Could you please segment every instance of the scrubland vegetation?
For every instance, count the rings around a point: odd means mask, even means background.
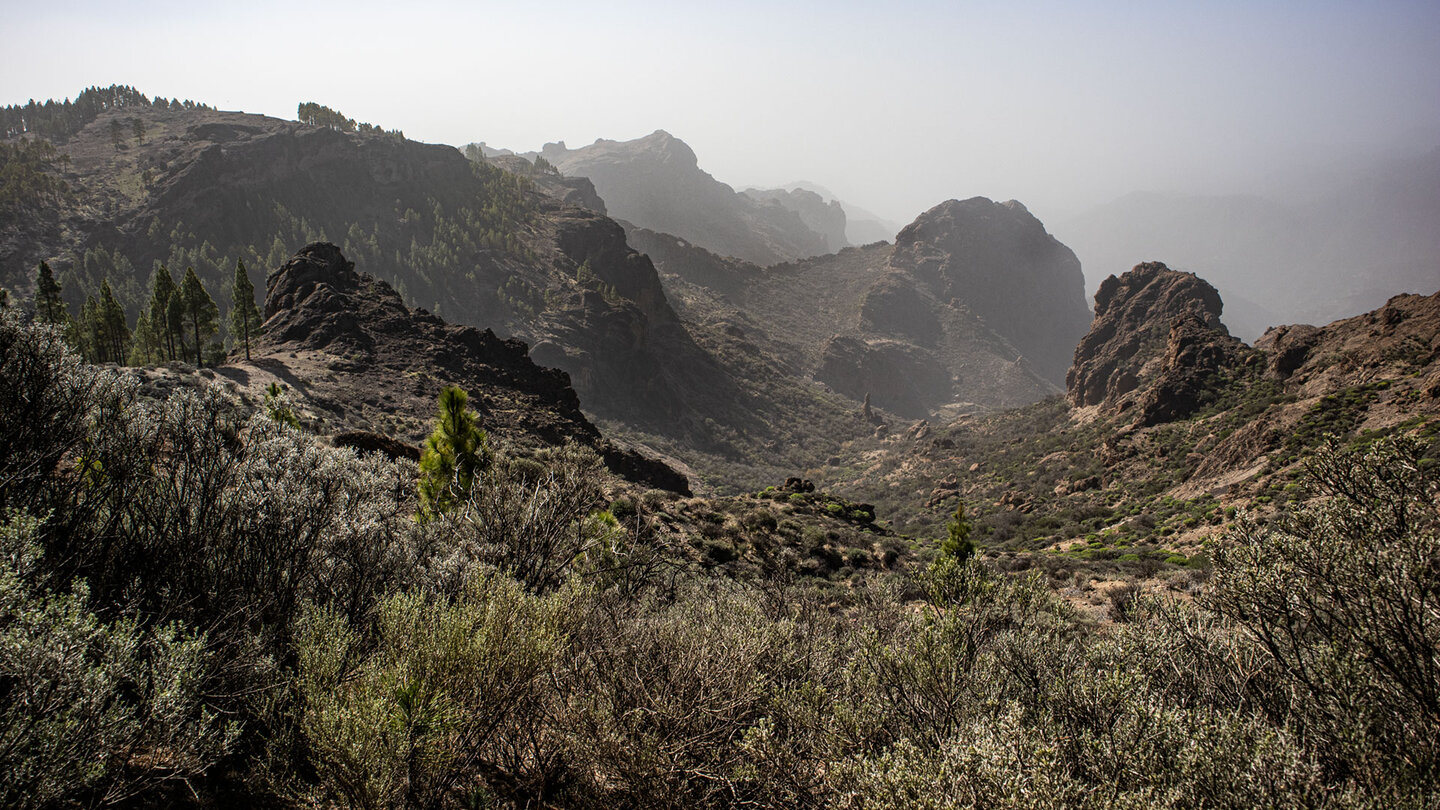
[[[963,533],[905,580],[879,577],[821,590],[778,572],[718,576],[660,540],[653,527],[663,500],[615,495],[588,452],[564,447],[526,459],[482,451],[462,419],[430,441],[433,453],[464,445],[472,461],[415,465],[331,448],[267,413],[250,414],[215,391],[147,401],[115,371],[89,366],[65,348],[55,327],[28,324],[8,309],[0,328],[0,803],[14,808],[125,805],[417,807],[1430,807],[1440,798],[1440,508],[1420,447],[1405,439],[1321,448],[1308,463],[1307,493],[1285,517],[1262,524],[1239,515],[1215,551],[1213,576],[1184,600],[1130,593],[1103,627],[1071,611],[1035,572],[1012,576],[962,552]],[[416,483],[448,469],[454,489],[428,492],[423,520]],[[816,495],[803,505],[865,520],[853,504]]]

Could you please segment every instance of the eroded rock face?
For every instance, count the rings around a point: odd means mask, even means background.
[[[1067,398],[1074,407],[1100,406],[1114,413],[1137,407],[1137,422],[1149,426],[1191,415],[1204,401],[1217,373],[1243,365],[1247,356],[1244,344],[1230,335],[1220,319],[1222,303],[1215,288],[1193,274],[1172,271],[1161,262],[1143,263],[1118,278],[1112,275],[1102,283],[1095,297],[1095,321],[1075,350],[1073,364],[1067,376]]]
[[[1058,385],[1064,379],[1076,341],[1084,334],[1090,320],[1084,306],[1083,279],[1080,264],[1073,252],[1048,233],[1040,222],[1018,201],[997,203],[980,196],[963,201],[951,200],[928,210],[898,234],[890,265],[913,273],[940,300],[956,301],[983,318],[987,327],[1013,344],[1040,376]]]
[[[465,388],[485,430],[515,446],[556,445],[573,441],[596,450],[615,473],[645,485],[688,492],[686,479],[665,464],[610,444],[581,412],[579,400],[566,372],[534,364],[524,341],[500,339],[489,330],[451,324],[423,310],[410,310],[389,284],[358,272],[336,245],[316,242],[303,248],[267,278],[264,333],[252,350],[255,364],[302,388],[307,400],[322,404],[342,419],[347,414],[389,413],[430,414],[439,391],[447,384]]]
[[[941,401],[950,396],[952,381],[949,372],[928,351],[903,342],[886,340],[869,341],[854,337],[836,336],[825,347],[821,363],[813,376],[838,392],[857,399],[864,399],[873,391],[883,395],[885,406],[896,414],[908,418],[923,418],[930,413],[929,403]]]
[[[884,276],[865,293],[861,301],[861,324],[867,331],[904,338],[921,346],[934,347],[942,334],[942,327],[934,311],[934,303],[921,294],[911,279],[903,274],[893,272]]]
[[[1392,296],[1384,306],[1367,313],[1319,327],[1304,325],[1277,326],[1270,329],[1256,342],[1256,348],[1267,354],[1267,371],[1276,379],[1282,380],[1288,388],[1324,390],[1366,383],[1382,368],[1399,377],[1431,373],[1440,356],[1440,292],[1427,296],[1408,294]]]
[[[1256,344],[1256,347],[1266,352],[1268,359],[1267,366],[1271,376],[1277,379],[1286,379],[1304,364],[1315,346],[1322,336],[1322,330],[1313,326],[1301,324],[1271,327]]]

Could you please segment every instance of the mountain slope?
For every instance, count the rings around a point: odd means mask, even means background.
[[[264,332],[252,348],[250,362],[236,357],[217,373],[262,389],[272,380],[282,381],[300,401],[327,414],[330,424],[382,433],[418,446],[433,427],[434,399],[445,386],[458,385],[470,394],[470,403],[494,441],[515,450],[575,443],[595,449],[613,471],[640,484],[689,494],[686,477],[660,463],[606,441],[580,410],[580,401],[563,372],[533,364],[523,342],[498,339],[491,331],[451,325],[423,310],[410,310],[388,284],[358,272],[333,243],[316,243],[305,247],[267,278]]]
[[[1056,396],[1022,409],[981,415],[849,447],[844,457],[864,461],[833,467],[817,478],[833,491],[875,503],[880,514],[894,516],[896,529],[911,534],[934,533],[960,501],[975,522],[976,536],[988,554],[1051,570],[1149,576],[1165,566],[1203,565],[1208,548],[1242,507],[1262,518],[1282,512],[1308,497],[1298,485],[1305,462],[1328,438],[1357,449],[1391,434],[1417,437],[1433,459],[1440,456],[1440,296],[1397,295],[1379,310],[1322,326],[1275,327],[1252,347],[1235,340],[1220,321],[1220,295],[1204,280],[1151,262],[1102,284],[1092,328],[1076,349],[1067,400]]]
[[[469,160],[454,148],[416,143],[392,134],[345,132],[259,116],[137,103],[101,111],[77,130],[53,138],[56,153],[36,171],[69,185],[69,193],[52,195],[25,216],[0,219],[3,284],[25,296],[41,259],[53,266],[73,310],[107,278],[132,319],[148,299],[151,270],[163,262],[176,277],[192,266],[224,311],[237,259],[254,273],[282,266],[297,246],[329,238],[352,260],[392,286],[409,306],[530,343],[535,361],[567,371],[586,412],[606,423],[607,432],[630,432],[699,467],[699,480],[753,489],[823,461],[839,441],[819,433],[851,419],[855,431],[869,430],[845,400],[746,352],[741,340],[679,320],[649,260],[628,247],[621,226],[584,204],[591,195],[584,181],[537,175],[529,163],[523,176]],[[550,194],[572,197],[582,205],[566,204]]]

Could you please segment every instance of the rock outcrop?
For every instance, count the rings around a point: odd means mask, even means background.
[[[1109,276],[1101,285],[1095,297],[1095,317],[1090,329],[1075,349],[1073,364],[1067,376],[1067,398],[1074,407],[1100,406],[1107,412],[1118,413],[1137,406],[1136,421],[1145,426],[1180,419],[1194,412],[1214,389],[1217,375],[1248,363],[1249,351],[1220,321],[1222,302],[1215,288],[1193,274],[1174,271],[1158,262],[1140,264],[1122,276]]]
[[[514,154],[502,154],[488,158],[488,162],[513,174],[527,177],[540,189],[562,203],[582,207],[603,215],[608,213],[603,200],[590,180],[584,177],[570,177],[538,169],[533,161]]]
[[[826,344],[820,365],[813,376],[839,392],[858,400],[875,391],[886,408],[903,417],[914,419],[929,415],[934,403],[946,401],[952,394],[952,382],[950,374],[931,353],[907,343],[888,340],[865,340],[853,337],[837,336]]]
[[[1399,378],[1433,373],[1434,365],[1440,361],[1440,292],[1427,296],[1408,294],[1393,296],[1383,306],[1365,314],[1337,321],[1323,327],[1296,325],[1272,327],[1256,343],[1256,348],[1266,354],[1266,369],[1273,378],[1284,382],[1287,388],[1304,391],[1320,391],[1362,384],[1382,373]]]
[[[408,308],[389,284],[357,272],[336,245],[315,242],[303,248],[267,278],[264,334],[252,349],[253,365],[286,381],[310,402],[330,412],[335,422],[366,424],[394,413],[411,415],[408,439],[416,442],[423,436],[440,388],[453,384],[466,389],[485,429],[498,441],[520,448],[575,442],[596,449],[612,470],[640,484],[688,493],[686,478],[662,463],[618,447],[602,437],[580,410],[580,402],[565,372],[535,365],[523,341],[499,339],[489,330],[453,325],[427,312]]]
[[[1059,386],[1064,379],[1075,344],[1084,335],[1090,319],[1084,305],[1084,279],[1076,255],[1046,231],[1042,223],[1017,201],[997,203],[980,196],[962,201],[951,200],[930,209],[898,233],[890,265],[910,272],[940,300],[958,302],[983,319],[988,327],[1016,347],[1039,375]]]

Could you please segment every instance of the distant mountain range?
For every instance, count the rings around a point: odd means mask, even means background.
[[[803,204],[810,202],[739,193],[700,168],[695,153],[684,142],[660,129],[648,136],[630,141],[599,140],[588,146],[570,150],[563,142],[546,144],[539,153],[526,153],[521,156],[533,159],[537,154],[566,175],[591,179],[611,216],[653,230],[675,234],[720,254],[739,258],[762,266],[826,253],[843,245],[832,245],[836,231],[843,234],[843,211],[819,212],[827,206]],[[817,230],[807,223],[802,207],[815,222],[816,217],[839,218],[839,229],[828,223]]]
[[[840,206],[846,216],[844,233],[846,242],[851,245],[865,245],[880,241],[891,241],[903,226],[879,216],[849,201],[841,200],[830,190],[820,185],[806,181],[796,181],[770,190],[749,188],[746,192],[772,193],[776,191],[807,191],[818,195],[823,201]]]
[[[1208,278],[1223,293],[1227,307],[1227,320],[1240,336],[1254,341],[1269,326],[1298,322],[1321,324],[1374,308],[1397,292],[1431,293],[1440,288],[1440,154],[1439,150],[1417,158],[1379,163],[1325,192],[1294,201],[1249,195],[1217,196],[1135,193],[1054,224],[1054,229],[1081,257],[1090,290],[1109,274],[1118,274],[1138,262],[1158,259]]]

